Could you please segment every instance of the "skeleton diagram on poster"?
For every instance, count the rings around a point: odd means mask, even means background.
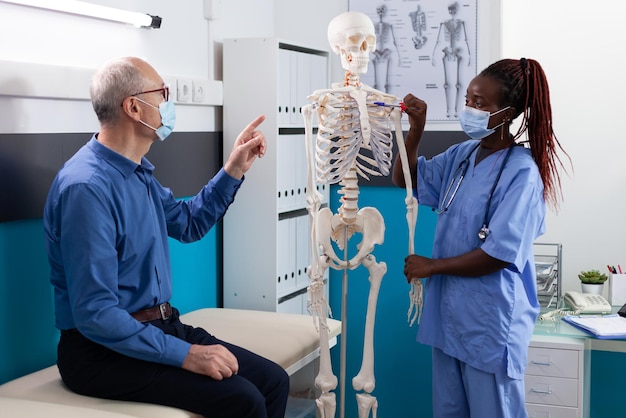
[[[367,14],[375,25],[377,38],[376,50],[370,56],[371,61],[367,74],[361,75],[361,82],[374,88],[399,97],[412,93],[428,103],[428,121],[449,121],[458,120],[458,116],[463,107],[468,84],[477,72],[477,0],[349,0],[349,9]]]

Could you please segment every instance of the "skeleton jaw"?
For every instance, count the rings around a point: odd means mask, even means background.
[[[359,52],[353,52],[349,50],[341,49],[341,57],[342,67],[347,71],[353,74],[359,75],[367,73],[369,61],[369,53],[365,52],[357,51]]]

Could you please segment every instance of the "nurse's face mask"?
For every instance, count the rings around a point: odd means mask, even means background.
[[[504,124],[503,122],[492,128],[488,128],[489,122],[491,117],[509,108],[511,106],[508,106],[493,113],[477,109],[466,105],[461,113],[459,117],[460,124],[464,132],[472,139],[479,140],[484,138],[494,133],[496,129]]]

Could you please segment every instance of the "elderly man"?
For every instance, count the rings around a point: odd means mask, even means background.
[[[212,417],[284,417],[289,387],[288,376],[280,366],[251,352],[218,339],[204,330],[180,323],[178,311],[168,303],[172,292],[168,245],[168,236],[183,242],[198,241],[223,217],[252,163],[266,151],[266,139],[257,129],[265,117],[260,115],[240,133],[224,166],[194,198],[180,202],[153,177],[153,167],[145,156],[156,139],[165,140],[174,127],[175,113],[168,89],[155,69],[142,59],[128,57],[109,62],[94,75],[91,87],[92,103],[101,128],[61,169],[52,184],[44,210],[45,239],[50,265],[56,312],[56,326],[62,331],[58,349],[58,366],[64,382],[73,391],[88,396],[168,405]]]

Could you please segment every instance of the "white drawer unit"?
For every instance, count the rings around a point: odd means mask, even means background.
[[[535,335],[531,342],[528,354],[528,364],[525,377],[526,407],[529,418],[584,418],[588,416],[589,406],[589,380],[588,361],[589,351],[585,349],[584,339],[541,336]]]

